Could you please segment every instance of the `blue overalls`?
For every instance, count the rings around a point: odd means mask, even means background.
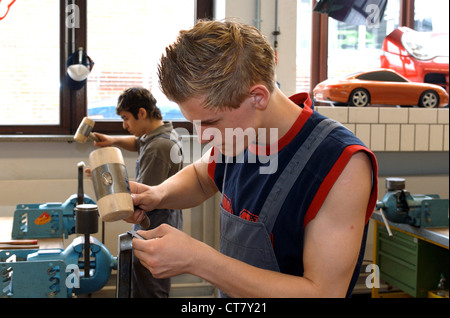
[[[324,119],[318,124],[292,158],[277,180],[266,200],[256,222],[243,219],[225,210],[221,203],[220,210],[220,252],[226,255],[256,267],[279,272],[280,271],[270,238],[270,234],[277,219],[278,215],[286,197],[311,156],[320,144],[332,130],[342,125],[335,121],[330,119]],[[225,169],[222,190],[222,198],[221,202],[224,202],[223,198],[227,169],[227,164],[225,164]],[[219,297],[229,297],[224,293],[219,291]]]

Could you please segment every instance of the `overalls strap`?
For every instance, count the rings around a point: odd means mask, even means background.
[[[271,191],[267,197],[258,218],[258,222],[264,223],[268,232],[271,233],[276,220],[283,204],[288,194],[314,152],[321,143],[328,135],[333,130],[342,124],[330,119],[324,119],[317,125],[292,158],[277,180]]]

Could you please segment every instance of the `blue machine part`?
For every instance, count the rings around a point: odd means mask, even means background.
[[[12,239],[43,238],[62,238],[63,236],[67,239],[69,235],[75,233],[75,218],[74,209],[77,204],[77,194],[73,194],[63,203],[27,204],[21,204],[17,205],[14,215],[12,234]],[[84,194],[84,203],[89,204],[96,204],[95,200]]]
[[[376,207],[377,211],[381,209],[388,220],[397,223],[403,223],[418,227],[448,227],[449,223],[448,209],[449,203],[449,199],[440,199],[439,195],[435,194],[412,194],[405,189],[406,185],[406,180],[402,178],[391,177],[386,179],[385,183],[386,187],[386,192],[382,200],[377,202]]]
[[[117,269],[117,258],[112,256],[104,245],[95,238],[90,236],[90,276],[85,278],[83,257],[84,245],[84,236],[76,238],[66,249],[30,250],[6,250],[0,251],[0,297],[21,298],[70,298],[73,294],[78,295],[90,293],[101,289],[108,282],[112,269]]]
[[[411,194],[407,191],[403,190],[399,190],[395,191],[387,191],[382,200],[377,202],[376,209],[383,209],[386,218],[393,222],[410,224],[410,225],[418,227],[445,227],[449,225],[448,211],[449,203],[449,199],[440,199],[439,195],[433,194]]]

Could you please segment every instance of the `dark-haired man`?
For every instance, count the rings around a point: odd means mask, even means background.
[[[99,147],[116,146],[131,151],[138,151],[135,176],[136,181],[150,186],[159,184],[179,171],[182,167],[180,160],[172,161],[170,155],[173,147],[178,147],[178,154],[181,155],[181,146],[178,136],[170,122],[164,122],[160,111],[152,94],[146,88],[132,87],[124,91],[119,97],[116,112],[123,119],[123,126],[132,136],[112,136],[96,133],[94,134],[101,140],[94,145]],[[131,297],[143,297],[162,298],[168,297],[170,289],[170,279],[156,279],[151,274],[133,255],[132,288]],[[182,228],[182,210],[169,210],[165,209],[147,212],[151,224],[151,228],[155,228],[164,223],[180,229]],[[141,229],[138,222],[134,226],[135,231]]]

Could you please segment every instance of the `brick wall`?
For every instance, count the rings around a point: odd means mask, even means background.
[[[352,107],[322,107],[318,106],[317,111],[324,115],[340,122],[350,130],[368,146],[373,151],[413,152],[426,151],[449,151],[449,109],[399,108],[377,107],[358,108]]]

